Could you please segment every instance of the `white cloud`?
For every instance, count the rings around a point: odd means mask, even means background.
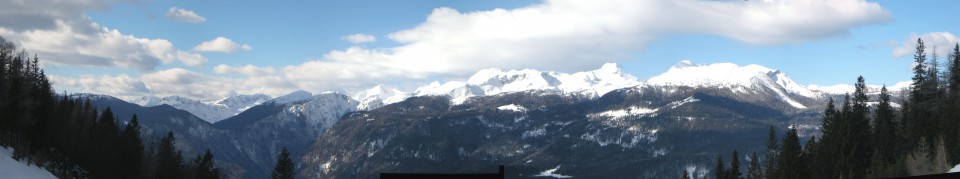
[[[51,63],[57,65],[92,66],[121,67],[132,67],[144,71],[151,71],[162,63],[168,63],[179,61],[190,66],[201,66],[208,60],[201,55],[174,49],[173,44],[165,39],[156,39],[140,38],[130,35],[123,34],[117,30],[104,27],[92,22],[85,26],[70,26],[68,22],[58,20],[56,28],[48,30],[44,29],[37,29],[18,32],[0,26],[0,36],[15,42],[32,53],[37,53],[44,63]]]
[[[375,49],[356,47],[330,51],[320,58],[280,68],[248,66],[233,67],[224,65],[213,68],[216,73],[245,75],[241,79],[201,75],[188,80],[182,78],[157,76],[189,76],[190,73],[173,71],[142,76],[144,84],[156,95],[171,94],[208,97],[234,90],[239,93],[262,90],[276,96],[294,89],[316,91],[354,89],[379,83],[420,81],[429,78],[462,78],[480,69],[494,67],[510,69],[531,68],[558,71],[574,71],[589,70],[604,62],[615,62],[629,58],[632,53],[643,50],[648,44],[661,36],[683,34],[703,34],[720,36],[751,44],[768,45],[797,43],[848,36],[852,28],[893,21],[890,12],[874,3],[863,0],[808,0],[738,1],[664,0],[637,1],[630,0],[590,1],[570,0],[547,0],[541,3],[515,9],[498,9],[483,11],[462,12],[449,8],[436,8],[424,21],[413,28],[388,34],[388,39],[398,42],[399,46]],[[224,38],[218,46],[221,52],[238,51],[244,47]],[[219,38],[209,42],[211,47]],[[202,44],[193,49],[200,51]]]
[[[38,55],[43,63],[58,65],[116,67],[134,68],[144,71],[153,71],[158,65],[179,61],[190,66],[202,66],[207,60],[203,55],[176,50],[170,41],[163,39],[140,38],[132,35],[122,33],[118,30],[100,26],[83,13],[85,9],[107,9],[107,1],[69,1],[65,2],[53,1],[14,1],[0,3],[0,13],[4,17],[0,17],[0,35],[27,50]]]
[[[260,76],[276,74],[278,72],[272,67],[259,67],[247,64],[249,65],[244,65],[246,66],[232,67],[227,65],[221,64],[213,68],[213,71],[217,73],[224,74],[246,75],[247,76]]]
[[[150,91],[143,82],[136,78],[123,74],[115,76],[110,76],[106,75],[98,76],[92,76],[88,75],[75,78],[64,77],[56,75],[48,75],[51,82],[55,85],[59,86],[58,90],[69,90],[75,92],[91,92],[101,94],[109,94],[116,97],[125,98],[133,98],[150,94]]]
[[[247,44],[239,44],[234,42],[230,39],[223,37],[217,37],[214,39],[209,41],[203,42],[192,48],[196,51],[215,52],[232,53],[241,50],[248,51],[253,49]]]
[[[206,18],[199,15],[192,11],[175,7],[171,7],[166,13],[166,17],[175,20],[184,22],[197,23],[201,23],[206,21]]]
[[[960,42],[960,38],[959,38],[948,32],[930,32],[919,35],[913,33],[907,38],[904,41],[900,46],[894,48],[892,53],[894,58],[899,58],[907,56],[912,57],[916,50],[917,40],[918,38],[923,40],[926,53],[931,53],[935,50],[940,60],[944,60],[949,52]],[[931,59],[931,56],[927,57]]]
[[[242,78],[230,78],[208,75],[180,68],[172,68],[135,76],[131,76],[124,74],[113,76],[109,75],[95,76],[86,75],[77,77],[69,77],[50,75],[51,81],[57,90],[65,90],[69,92],[80,92],[112,95],[124,99],[130,99],[142,96],[170,96],[174,95],[204,100],[214,100],[234,94],[264,93],[273,96],[280,96],[296,90],[300,89],[284,77],[276,75],[251,76]]]
[[[376,41],[376,37],[372,35],[366,34],[353,34],[342,37],[342,39],[355,44],[371,42],[375,42]]]
[[[332,84],[339,82],[373,84],[386,81],[420,79],[430,76],[450,76],[463,77],[480,69],[494,67],[513,69],[528,68],[563,71],[587,70],[601,63],[627,59],[630,53],[643,50],[646,45],[660,36],[676,34],[710,34],[726,37],[750,44],[784,44],[847,36],[852,28],[892,21],[891,14],[877,4],[860,0],[731,1],[667,0],[642,1],[626,0],[601,1],[549,0],[542,3],[511,10],[499,9],[484,11],[462,12],[449,8],[437,8],[419,26],[389,34],[388,38],[402,44],[395,47],[376,49],[357,47],[331,51],[321,58],[283,69],[286,76],[305,83]]]

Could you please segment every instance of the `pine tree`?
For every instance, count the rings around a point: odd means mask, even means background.
[[[784,134],[783,144],[781,148],[779,164],[778,168],[779,172],[773,178],[809,178],[807,169],[805,165],[805,161],[802,155],[802,148],[801,148],[795,127],[791,127],[785,135]]]
[[[140,173],[144,151],[144,147],[140,137],[141,130],[137,116],[134,114],[131,119],[124,129],[121,135],[122,151],[121,155],[122,161],[121,170],[123,178],[139,178],[141,177]]]
[[[273,179],[294,179],[294,166],[293,161],[289,157],[289,153],[285,146],[279,155],[274,169],[271,175]]]
[[[722,156],[718,156],[717,161],[714,172],[716,179],[725,179],[727,178],[726,171],[723,160],[722,161]]]
[[[876,147],[880,161],[879,163],[885,164],[894,162],[897,155],[894,147],[890,146],[896,146],[895,140],[898,139],[895,126],[893,119],[895,115],[892,107],[890,103],[890,95],[885,85],[883,86],[879,95],[879,104],[878,104],[875,112],[874,127],[874,142],[877,147]]]
[[[687,170],[682,170],[682,173],[680,178],[683,179],[690,179],[690,178],[689,174]]]
[[[195,158],[194,163],[196,166],[196,172],[195,179],[219,179],[219,169],[215,168],[213,164],[213,155],[208,148],[203,155],[199,155]]]
[[[95,130],[91,135],[91,139],[93,139],[93,156],[94,162],[90,164],[90,175],[96,178],[119,178],[121,166],[119,166],[121,157],[116,154],[120,153],[121,148],[117,143],[119,140],[119,127],[116,123],[116,119],[111,109],[112,108],[107,108],[100,116],[96,123],[98,123]]]
[[[746,178],[749,179],[763,179],[762,170],[759,160],[760,161],[756,152],[753,152],[750,157],[751,160],[749,166],[748,164],[748,168]]]
[[[777,141],[776,132],[775,128],[772,126],[770,126],[768,134],[768,141],[766,147],[767,149],[765,155],[764,167],[765,171],[763,173],[763,178],[773,178],[777,172],[777,167],[779,159],[779,145]]]
[[[810,156],[812,174],[819,176],[815,178],[836,178],[835,172],[837,164],[836,159],[837,149],[839,146],[839,141],[838,136],[841,131],[838,120],[841,116],[841,112],[836,108],[834,100],[830,98],[824,111],[821,130],[822,135],[816,145],[812,146],[808,146],[809,150],[814,152]]]
[[[870,159],[874,150],[871,144],[870,120],[868,117],[869,109],[866,103],[869,100],[866,94],[868,92],[865,83],[864,78],[860,76],[855,84],[855,91],[853,97],[853,102],[849,112],[841,122],[846,129],[846,131],[840,135],[844,140],[839,158],[845,163],[845,167],[840,168],[843,173],[843,178],[863,178],[871,163]]]
[[[807,172],[810,178],[829,178],[825,171],[827,171],[826,167],[830,166],[833,161],[831,160],[822,158],[821,151],[823,147],[816,137],[811,137],[804,146],[802,157],[806,160],[805,164]]]
[[[927,58],[925,51],[925,46],[922,40],[918,38],[918,42],[914,56],[914,62],[916,66],[913,69],[914,75],[909,98],[910,108],[906,109],[908,111],[904,121],[909,132],[907,138],[924,138],[931,139],[935,138],[932,129],[934,127],[933,118],[929,111],[933,93],[935,87],[930,85],[935,79],[930,78],[927,66],[930,65],[926,62]],[[932,145],[924,146],[932,149]]]
[[[183,174],[184,172],[182,164],[182,153],[176,149],[174,145],[175,141],[172,131],[167,133],[166,137],[162,138],[158,148],[158,162],[156,172],[156,179],[179,179],[184,178]]]
[[[960,128],[960,44],[955,44],[955,47],[949,57],[949,64],[947,72],[947,88],[946,92],[947,96],[944,112],[944,126],[945,130],[943,130],[946,143],[946,150],[954,154],[960,154],[960,134],[960,130],[950,130]],[[960,155],[951,155],[949,159],[950,163],[960,163]]]
[[[726,177],[730,179],[742,179],[742,175],[740,171],[740,163],[739,156],[737,150],[734,150],[732,154],[730,165],[731,166],[728,172],[726,172]]]

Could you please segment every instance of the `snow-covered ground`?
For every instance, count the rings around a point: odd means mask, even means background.
[[[953,173],[960,172],[960,164],[957,165],[951,169],[950,169],[948,173]]]
[[[28,166],[26,163],[14,160],[11,156],[12,156],[13,150],[12,148],[0,147],[0,179],[57,179],[54,175],[47,171],[35,165]]]

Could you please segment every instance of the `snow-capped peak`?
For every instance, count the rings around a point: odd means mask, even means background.
[[[784,101],[797,108],[805,108],[805,106],[792,99],[788,94],[794,94],[809,97],[815,97],[816,94],[800,85],[778,70],[771,69],[763,66],[753,64],[745,66],[741,66],[731,63],[698,64],[694,64],[688,60],[684,60],[670,68],[667,72],[651,78],[646,81],[648,85],[668,86],[710,87],[727,88],[739,93],[744,93],[759,89],[767,88],[771,90]]]
[[[570,74],[550,71],[540,71],[531,69],[513,70],[505,71],[498,68],[483,69],[471,76],[466,82],[452,81],[444,83],[434,82],[419,88],[413,94],[417,96],[430,95],[445,95],[451,97],[454,103],[464,102],[468,98],[472,96],[494,95],[502,93],[528,91],[560,92],[566,94],[584,94],[594,97],[598,97],[612,90],[640,85],[643,84],[631,75],[623,73],[616,63],[608,63],[595,70]]]
[[[183,105],[202,104],[201,101],[178,96],[169,96],[161,98],[150,96],[144,96],[133,101],[133,103],[146,107],[159,106],[157,105],[167,104],[175,107],[179,105]]]
[[[366,110],[378,108],[386,104],[389,104],[399,102],[409,97],[411,95],[395,88],[388,88],[381,84],[379,84],[371,88],[358,93],[354,94],[353,99],[360,102],[356,109],[361,110]]]
[[[252,107],[263,103],[271,99],[271,97],[265,94],[238,94],[221,99],[210,103],[211,104],[218,107],[224,107],[232,112],[232,116],[244,111]]]
[[[739,66],[735,64],[731,63],[699,64],[694,66],[690,61],[685,60],[672,67],[666,72],[660,75],[651,78],[646,82],[652,85],[675,86],[690,86],[694,87],[711,86],[722,86],[739,85],[750,86],[754,84],[754,78],[767,78],[768,74],[779,72],[762,66],[756,65]]]
[[[470,97],[476,96],[480,96],[484,95],[484,91],[479,87],[462,82],[458,81],[452,81],[442,84],[436,81],[424,86],[419,88],[414,92],[415,96],[446,96],[450,97],[453,103],[458,104],[463,102]]]
[[[622,72],[621,68],[615,63],[607,63],[596,70],[576,73],[567,75],[561,73],[557,74],[562,83],[559,88],[566,93],[575,93],[588,94],[597,97],[601,96],[611,91],[622,88],[642,85],[643,83],[633,76]]]
[[[587,93],[592,95],[599,96],[615,89],[639,85],[642,84],[633,76],[623,73],[617,64],[613,63],[606,63],[598,69],[590,71],[579,72],[571,74],[550,71],[544,72],[530,69],[503,71],[499,69],[487,69],[479,71],[468,80],[469,84],[481,87],[487,96],[506,92],[513,92],[533,90],[550,91],[569,93]]]
[[[692,61],[688,60],[683,60],[673,65],[672,68],[682,68],[687,67],[696,66]]]
[[[301,90],[297,90],[286,95],[275,98],[271,100],[270,101],[270,102],[274,102],[278,104],[283,104],[295,102],[304,100],[310,98],[313,94],[309,92]]]
[[[530,69],[503,71],[499,69],[488,69],[486,70],[481,70],[470,78],[467,83],[478,86],[488,95],[497,94],[507,92],[514,92],[532,90],[541,90],[554,91],[558,90],[557,86],[561,83],[556,77],[557,72],[543,72]]]
[[[206,102],[179,96],[169,96],[161,98],[150,96],[146,96],[136,99],[132,103],[147,107],[151,107],[166,104],[178,109],[186,111],[210,123],[214,123],[235,115],[249,108],[260,104],[270,99],[270,97],[264,94],[245,94],[230,96],[219,100]]]

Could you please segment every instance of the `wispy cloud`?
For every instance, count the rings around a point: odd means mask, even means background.
[[[206,21],[206,18],[195,13],[195,12],[188,10],[175,7],[171,7],[166,13],[166,17],[177,21],[193,23],[202,23]]]
[[[247,44],[239,44],[234,42],[230,39],[223,37],[217,37],[214,39],[209,41],[203,42],[192,48],[196,51],[213,52],[217,52],[230,53],[235,52],[241,50],[247,51],[252,50],[252,47]]]
[[[376,37],[372,35],[366,34],[350,34],[352,35],[343,36],[342,39],[355,44],[371,42],[375,42],[376,41]]]

